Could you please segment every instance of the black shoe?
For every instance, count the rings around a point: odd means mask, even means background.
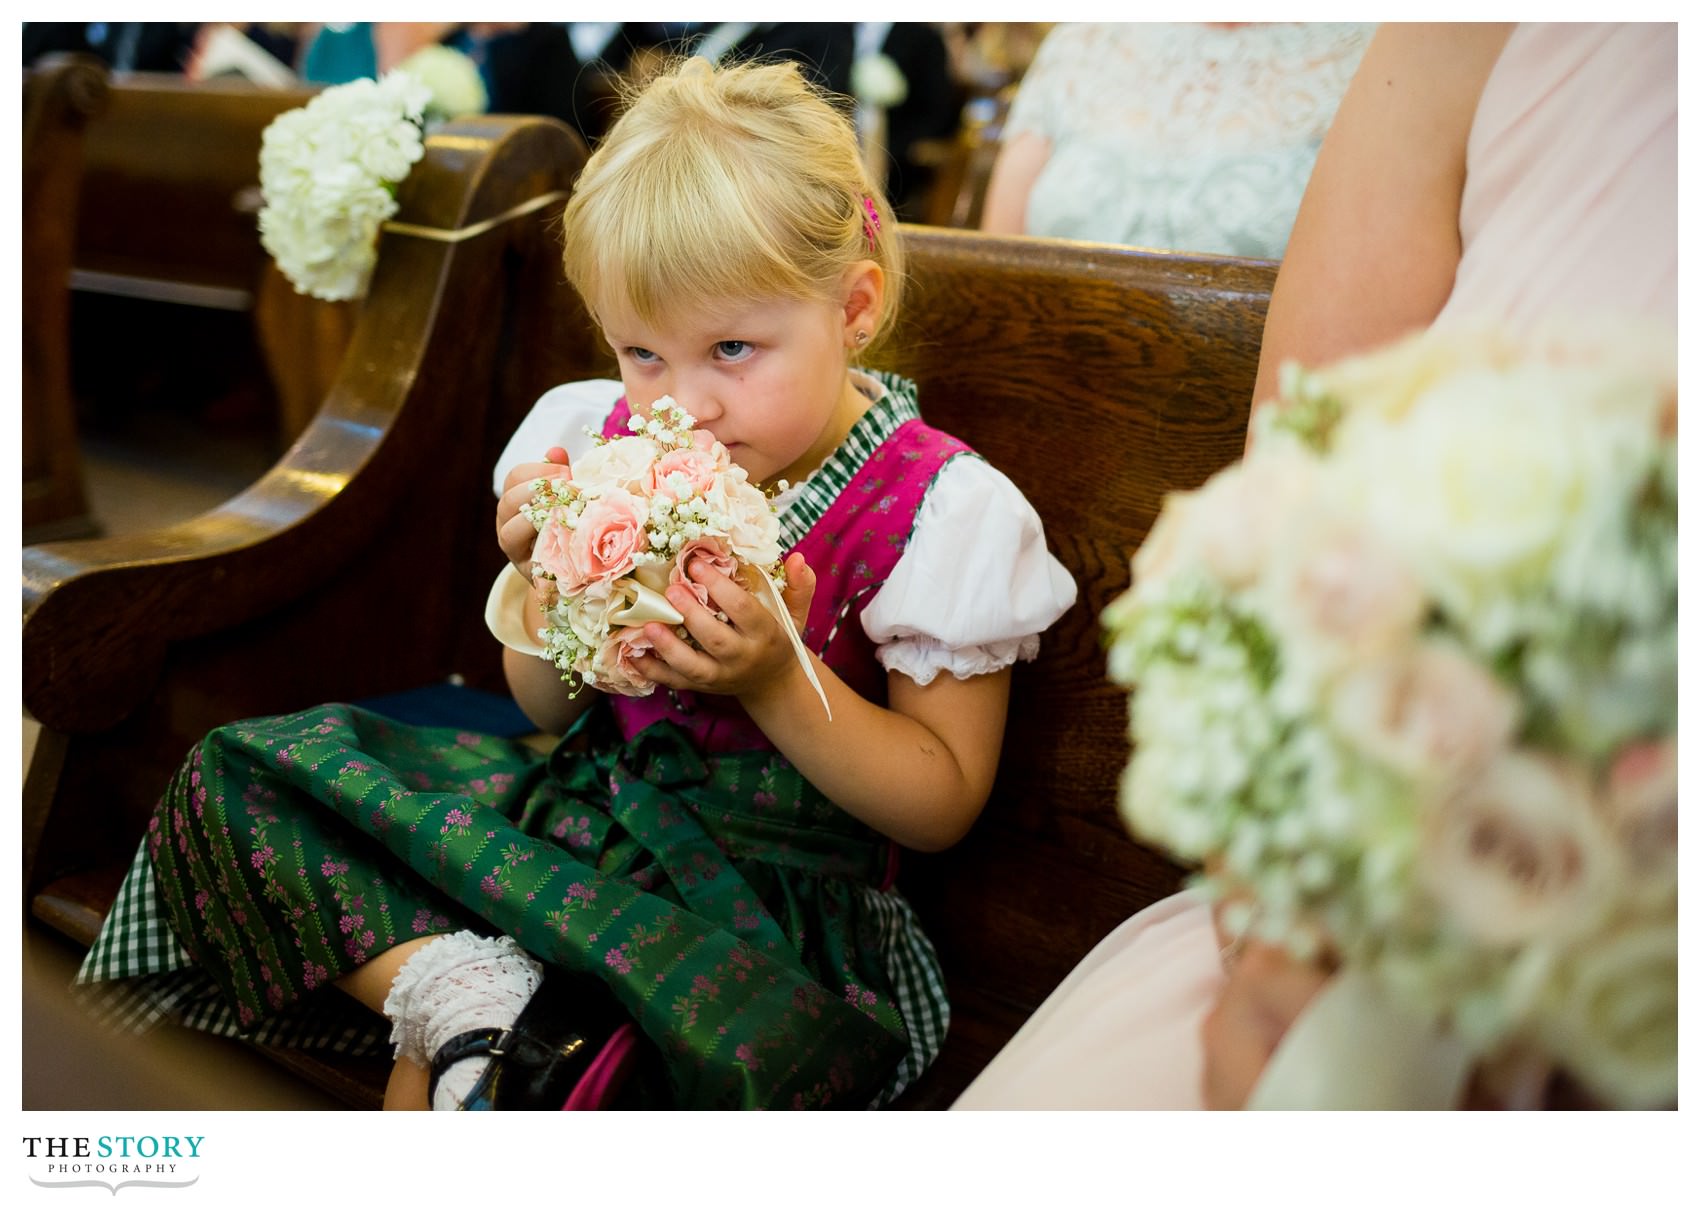
[[[510,1029],[488,1028],[464,1032],[447,1041],[432,1060],[427,1100],[434,1106],[438,1080],[453,1065],[466,1059],[489,1058],[489,1065],[461,1104],[464,1110],[559,1110],[605,1041],[603,1034],[592,1040],[571,1026],[573,1009],[569,992],[571,982],[550,978],[548,972]]]

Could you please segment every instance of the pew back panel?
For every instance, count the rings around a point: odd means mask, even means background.
[[[206,306],[247,310],[268,260],[257,235],[258,159],[263,131],[279,114],[307,103],[318,90],[307,88],[269,89],[238,81],[188,82],[177,76],[135,72],[115,75],[108,110],[89,127],[82,201],[77,222],[77,283],[81,287]]]
[[[1050,546],[1080,587],[1080,600],[1043,639],[1038,660],[1017,666],[1000,775],[982,819],[964,842],[942,855],[909,855],[900,882],[939,948],[955,1009],[952,1032],[938,1063],[904,1102],[909,1107],[947,1106],[1086,951],[1123,918],[1176,889],[1183,873],[1127,836],[1114,808],[1118,777],[1128,755],[1124,694],[1108,683],[1099,638],[1098,614],[1129,581],[1129,561],[1170,491],[1197,486],[1242,450],[1273,264],[1232,259],[1173,255],[1070,242],[1011,239],[920,229],[913,243],[914,290],[890,363],[918,381],[924,415],[974,446],[1015,482],[1041,514]]]

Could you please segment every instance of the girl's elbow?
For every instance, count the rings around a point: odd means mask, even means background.
[[[902,842],[907,848],[924,853],[938,853],[953,847],[965,837],[979,817],[990,792],[973,795],[965,800],[932,813],[915,831],[912,837]]]

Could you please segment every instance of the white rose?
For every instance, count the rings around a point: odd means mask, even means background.
[[[1509,745],[1519,721],[1519,704],[1515,695],[1461,648],[1445,641],[1431,640],[1351,668],[1330,691],[1326,708],[1335,731],[1365,754],[1402,775],[1435,786],[1450,786],[1475,776]]]
[[[1678,933],[1673,899],[1668,916],[1650,917],[1605,931],[1561,965],[1537,1022],[1542,1040],[1552,1053],[1594,1094],[1611,1105],[1626,1108],[1675,1107],[1677,1096],[1678,1016]]]
[[[1470,327],[1445,331],[1427,330],[1369,352],[1341,360],[1325,368],[1301,372],[1308,381],[1310,390],[1340,399],[1350,413],[1368,414],[1376,423],[1397,422],[1432,389],[1459,374],[1476,369],[1508,365],[1516,359],[1519,351],[1498,329]]]
[[[706,496],[711,508],[725,517],[728,523],[726,537],[733,554],[745,562],[764,567],[775,563],[780,557],[780,526],[770,502],[760,490],[729,474],[722,474]]]
[[[646,437],[628,436],[615,439],[593,448],[572,463],[572,480],[586,497],[597,497],[612,489],[622,489],[629,492],[642,492],[649,469],[659,454],[659,447]]]
[[[1522,751],[1505,752],[1476,777],[1429,804],[1418,865],[1421,882],[1447,917],[1469,936],[1489,946],[1558,941],[1585,933],[1608,907],[1619,880],[1616,852],[1597,822],[1586,775],[1578,765]]]
[[[1412,404],[1398,425],[1349,414],[1337,434],[1334,465],[1343,504],[1409,561],[1420,580],[1469,629],[1505,623],[1486,609],[1493,603],[1542,583],[1568,531],[1580,523],[1585,512],[1609,502],[1609,461],[1598,457],[1603,441],[1596,419],[1585,410],[1566,406],[1566,376],[1548,367],[1533,366],[1502,374],[1472,370],[1449,378]],[[1493,646],[1504,635],[1482,635],[1479,641]]]
[[[585,647],[594,651],[603,643],[609,632],[608,614],[617,606],[625,604],[630,595],[616,591],[616,581],[593,581],[586,584],[580,592],[563,598],[553,614],[558,624],[571,630]]]

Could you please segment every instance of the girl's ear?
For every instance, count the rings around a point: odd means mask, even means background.
[[[876,261],[864,260],[856,263],[847,271],[842,292],[843,300],[843,339],[846,346],[854,350],[866,345],[877,331],[883,315],[883,304],[885,289],[884,270]],[[858,340],[858,333],[867,335]]]

